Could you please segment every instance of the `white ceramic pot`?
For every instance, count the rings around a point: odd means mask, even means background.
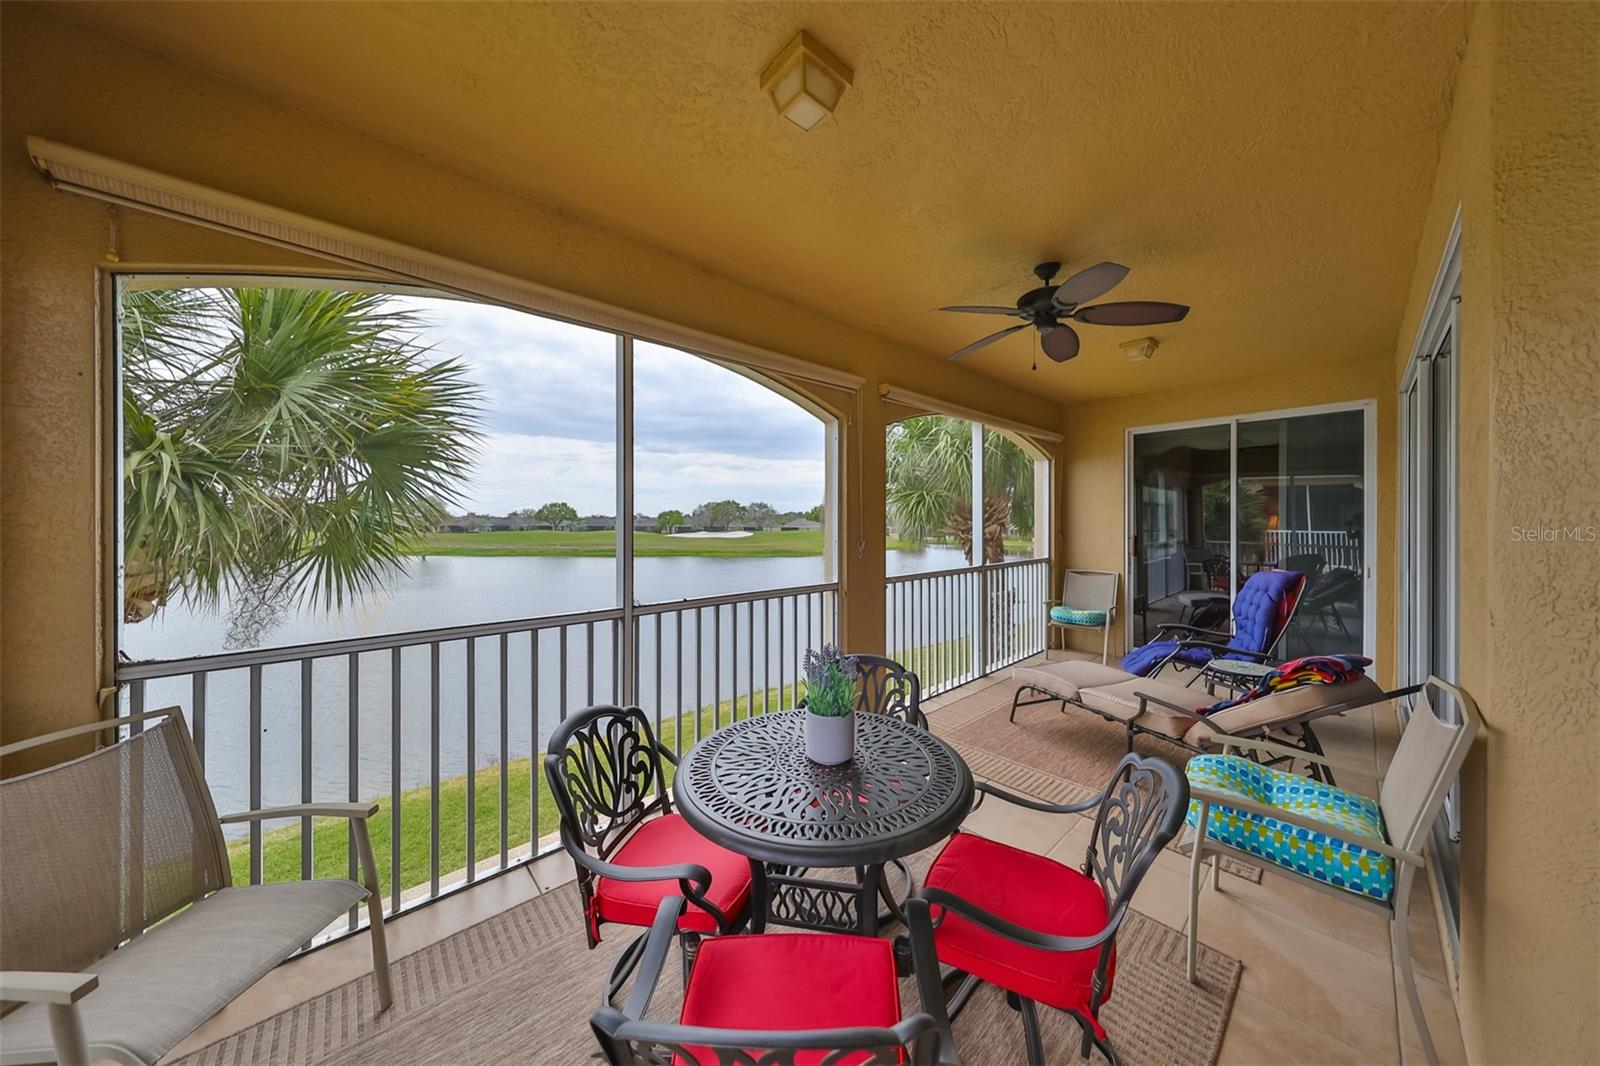
[[[806,751],[808,758],[815,762],[826,765],[839,765],[853,758],[856,716],[853,712],[843,716],[825,716],[807,713],[805,717],[805,733]]]

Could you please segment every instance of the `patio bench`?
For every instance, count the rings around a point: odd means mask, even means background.
[[[176,707],[71,729],[0,748],[1,755],[129,725],[144,730],[80,758],[0,782],[0,999],[17,1007],[0,1018],[0,1063],[86,1063],[90,1058],[153,1064],[194,1029],[363,899],[370,915],[378,1007],[386,1009],[392,1000],[376,867],[365,822],[376,806],[356,803],[306,804],[217,817],[191,738]],[[290,817],[350,818],[365,885],[338,878],[233,887],[222,824]]]

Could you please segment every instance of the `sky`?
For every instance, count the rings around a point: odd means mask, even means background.
[[[449,299],[395,296],[395,304],[417,313],[420,337],[436,358],[457,357],[483,392],[482,441],[456,510],[498,515],[555,501],[568,502],[581,514],[615,514],[615,340],[611,334],[508,309]],[[635,511],[652,516],[670,507],[689,513],[697,504],[715,500],[764,501],[780,511],[804,511],[822,502],[824,487],[823,423],[788,399],[740,375],[683,351],[641,342],[634,345]]]

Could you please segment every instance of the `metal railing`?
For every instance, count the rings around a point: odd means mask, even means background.
[[[890,577],[886,584],[886,652],[919,674],[924,696],[936,695],[1045,650],[1050,559],[1033,559]]]
[[[219,812],[290,803],[341,800],[381,804],[370,826],[383,875],[387,914],[398,912],[557,849],[541,841],[555,830],[555,806],[544,791],[540,753],[551,730],[571,712],[598,702],[637,703],[648,711],[663,742],[681,752],[707,732],[751,714],[794,707],[804,649],[838,637],[838,585],[830,583],[664,603],[174,660],[126,663],[118,668],[120,710],[127,715],[174,704],[184,711]],[[237,882],[357,875],[355,848],[343,821],[302,818],[296,827],[241,826],[229,842]],[[327,929],[318,941],[356,931],[363,919],[354,908],[338,928]]]
[[[1264,530],[1261,541],[1240,541],[1240,554],[1248,560],[1255,560],[1278,566],[1291,557],[1301,555],[1320,555],[1324,561],[1324,569],[1343,567],[1359,571],[1362,566],[1362,545],[1343,530]],[[1206,540],[1204,546],[1207,553],[1227,558],[1230,544],[1227,540]]]

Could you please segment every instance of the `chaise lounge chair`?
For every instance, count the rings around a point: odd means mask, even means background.
[[[1069,704],[1126,728],[1129,752],[1137,735],[1156,737],[1197,754],[1215,750],[1215,735],[1275,740],[1319,757],[1323,752],[1312,725],[1315,720],[1418,691],[1415,687],[1387,692],[1365,675],[1339,684],[1308,684],[1273,692],[1206,715],[1203,710],[1218,699],[1199,687],[1139,676],[1093,662],[1073,660],[1017,667],[1013,673],[1018,685],[1009,719],[1014,722],[1018,707],[1059,702],[1064,713]],[[1333,783],[1325,768],[1312,763],[1312,776]]]
[[[1253,574],[1240,589],[1233,603],[1231,631],[1214,631],[1176,623],[1158,625],[1157,639],[1133,650],[1121,660],[1121,669],[1132,676],[1151,677],[1171,663],[1179,668],[1202,668],[1217,657],[1267,662],[1289,626],[1305,588],[1306,576],[1296,571],[1266,570]]]

